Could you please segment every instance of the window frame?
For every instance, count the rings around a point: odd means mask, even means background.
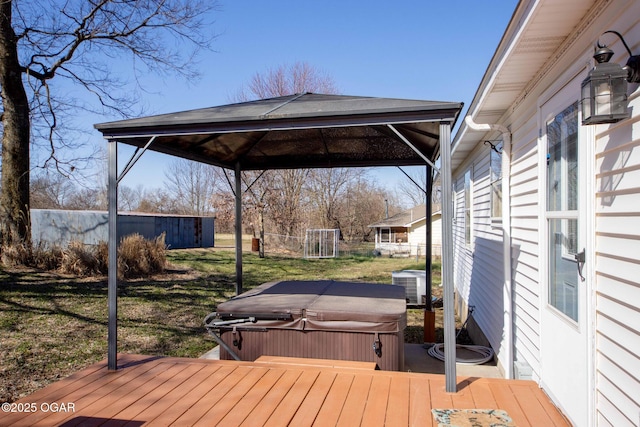
[[[495,146],[495,151],[492,147],[490,150],[490,177],[489,181],[490,199],[490,215],[492,224],[495,223],[502,223],[503,218],[502,215],[502,177],[502,161],[503,141],[499,141]],[[496,194],[499,198],[499,202],[495,200]]]
[[[464,226],[465,244],[467,248],[471,248],[473,239],[473,181],[472,166],[464,173]]]

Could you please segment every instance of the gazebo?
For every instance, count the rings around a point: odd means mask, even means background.
[[[117,369],[117,248],[116,229],[118,184],[147,149],[233,170],[235,174],[236,220],[236,293],[242,293],[241,204],[241,172],[249,170],[423,165],[440,171],[443,189],[451,188],[451,130],[462,110],[462,103],[302,93],[288,96],[112,122],[94,125],[109,143],[109,191],[108,366],[111,371]],[[442,191],[443,233],[442,274],[444,289],[444,326],[446,391],[456,392],[456,367],[453,272],[452,200],[451,191]],[[137,147],[135,152],[118,175],[117,142]],[[431,191],[433,173],[427,173],[427,194]],[[435,161],[440,156],[440,167],[436,168]],[[427,270],[430,270],[430,257],[427,257]]]

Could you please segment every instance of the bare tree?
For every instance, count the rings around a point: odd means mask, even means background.
[[[235,101],[240,102],[256,99],[262,99],[308,92],[327,94],[338,94],[339,90],[332,77],[306,62],[297,62],[291,65],[282,65],[278,67],[270,69],[263,73],[258,73],[254,74],[250,82],[246,87],[242,87],[235,97]]]
[[[432,173],[431,169],[428,172],[423,169],[418,169],[412,173],[408,173],[409,177],[399,184],[399,193],[401,194],[401,198],[408,199],[413,206],[421,205],[426,203],[426,196],[425,191],[427,190],[426,173]],[[436,212],[440,210],[441,202],[441,182],[438,174],[435,182],[433,182],[430,195],[432,204],[432,211]]]
[[[63,208],[73,210],[106,210],[107,208],[106,196],[107,188],[95,189],[84,187],[78,187],[76,191],[68,198]]]
[[[285,241],[301,234],[300,227],[302,223],[301,217],[303,210],[304,194],[303,190],[310,171],[307,169],[293,169],[291,170],[282,170],[274,171],[274,181],[272,189],[271,210],[271,214],[278,234],[284,235]]]
[[[249,193],[249,204],[253,206],[254,213],[256,217],[255,221],[259,225],[258,234],[264,237],[264,220],[268,210],[277,230],[287,237],[298,231],[300,214],[302,185],[309,173],[308,169],[293,169],[284,171],[268,171],[260,175],[260,188],[265,191],[254,191]],[[233,101],[242,102],[257,99],[263,99],[307,92],[330,94],[338,94],[338,88],[332,77],[306,62],[297,62],[291,65],[282,65],[254,75],[248,85],[240,89]],[[262,237],[259,245],[263,249],[264,242]],[[246,176],[245,181],[253,180]]]
[[[344,206],[342,201],[346,196],[350,186],[362,179],[365,173],[364,169],[344,168],[334,168],[332,169],[315,169],[310,171],[309,177],[306,187],[310,202],[316,210],[318,215],[317,219],[321,228],[334,228],[341,229],[343,225],[344,219],[342,207]]]
[[[169,214],[179,214],[182,212],[175,199],[170,193],[163,189],[155,189],[151,191],[146,190],[139,202],[137,210],[141,212]]]
[[[30,188],[31,207],[38,209],[62,209],[77,190],[70,179],[64,177],[58,174],[52,174],[44,173],[33,178]]]
[[[52,163],[63,172],[70,172],[75,166],[61,161],[60,115],[76,106],[75,100],[55,96],[57,87],[50,83],[54,80],[75,85],[96,97],[99,111],[106,109],[126,116],[135,101],[134,92],[113,71],[112,64],[122,58],[131,60],[138,76],[151,72],[155,74],[177,73],[189,77],[194,75],[193,56],[198,49],[208,47],[213,39],[209,26],[203,20],[215,4],[205,0],[70,0],[63,2],[55,0],[2,0],[0,4],[0,84],[2,99],[2,176],[0,199],[1,231],[2,243],[9,244],[15,241],[29,241],[30,232],[27,217],[29,205],[30,149],[32,125],[41,126],[36,134],[46,136],[49,154],[44,160],[45,164]]]
[[[165,186],[169,194],[173,195],[182,214],[197,215],[205,215],[213,212],[213,196],[217,188],[217,177],[214,166],[196,162],[185,159],[178,159],[173,161],[169,164],[168,169],[165,173]]]
[[[406,173],[407,175],[398,185],[398,191],[403,199],[408,200],[412,206],[420,205],[425,203],[426,177],[426,168],[418,168]]]
[[[118,209],[120,210],[132,212],[133,211],[138,211],[141,203],[144,197],[144,189],[142,185],[139,185],[134,188],[120,184],[119,186],[118,203]]]
[[[266,179],[262,179],[264,173],[257,171],[246,171],[242,173],[242,179],[245,189],[245,194],[249,194],[248,201],[245,205],[245,212],[249,213],[250,221],[250,225],[253,235],[259,237],[259,257],[264,258],[265,217],[266,213],[270,210],[271,190],[274,184],[273,175],[268,176]]]
[[[386,191],[380,188],[370,179],[366,175],[358,176],[351,180],[340,202],[341,206],[341,233],[345,241],[370,241],[374,231],[369,225],[379,221],[385,211],[385,202],[391,198]]]
[[[235,205],[235,198],[232,192],[227,190],[221,190],[215,194],[213,198],[213,204],[215,212],[215,227],[217,232],[226,233],[233,233],[234,229]],[[220,173],[224,173],[222,170]]]

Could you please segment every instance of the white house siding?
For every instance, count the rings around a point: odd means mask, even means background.
[[[461,176],[453,177],[454,205],[453,234],[454,248],[454,277],[456,293],[467,302],[468,298],[469,281],[471,268],[470,264],[472,259],[471,255],[465,245],[464,212],[464,172]]]
[[[510,204],[511,220],[513,324],[514,348],[514,360],[529,365],[532,369],[534,379],[538,380],[540,369],[540,345],[539,324],[540,320],[539,305],[540,298],[539,249],[540,236],[538,228],[539,220],[539,203],[538,134],[535,103],[522,104],[512,115],[519,118],[511,126],[512,138],[510,187],[511,191],[511,200]]]
[[[457,210],[454,229],[456,253],[455,264],[456,289],[459,296],[464,302],[457,307],[463,310],[469,305],[477,307],[472,316],[497,354],[500,365],[505,363],[503,355],[504,337],[502,332],[504,328],[504,316],[503,293],[502,232],[501,227],[492,225],[490,207],[490,152],[488,146],[482,146],[475,154],[471,164],[455,172]],[[471,248],[465,248],[464,221],[464,174],[471,168],[472,174],[472,223]],[[463,317],[467,314],[462,312]]]
[[[595,178],[596,182],[595,231],[595,368],[597,421],[599,425],[626,426],[640,425],[640,89],[638,84],[631,84],[630,108],[633,117],[616,124],[595,127]],[[615,29],[623,34],[626,41],[634,54],[640,54],[640,2],[636,1],[618,2],[626,6],[619,9],[616,21],[603,23],[601,30]],[[620,42],[610,47],[618,54],[613,59],[624,63],[628,56]]]
[[[597,135],[596,146],[596,259],[596,293],[595,297],[596,317],[596,374],[598,415],[603,425],[607,423],[618,426],[639,424],[640,420],[640,264],[640,114],[635,113],[634,118]],[[632,104],[636,112],[640,108],[640,101],[637,92]]]
[[[432,216],[432,255],[440,257],[442,256],[442,221],[440,212],[437,214]]]
[[[426,220],[422,220],[418,222],[411,225],[410,233],[409,231],[408,236],[408,242],[410,249],[410,254],[413,255],[420,254],[418,255],[424,256],[426,252]]]

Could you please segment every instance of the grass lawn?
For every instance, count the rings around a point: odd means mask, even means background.
[[[0,402],[14,401],[85,366],[107,358],[107,282],[105,277],[85,279],[27,270],[5,270],[0,270]],[[217,304],[235,295],[235,264],[233,251],[216,249],[169,250],[170,269],[161,276],[124,282],[119,285],[118,351],[138,354],[198,357],[213,347],[214,343],[202,326],[202,320]],[[405,269],[423,269],[425,264],[414,259],[358,257],[312,260],[269,255],[262,259],[252,253],[245,253],[243,259],[244,290],[271,280],[288,279],[302,280],[319,278],[391,283],[391,271]],[[422,310],[409,310],[408,340],[420,340],[422,336]],[[439,265],[433,282],[439,284]],[[435,285],[434,292],[441,290]]]

